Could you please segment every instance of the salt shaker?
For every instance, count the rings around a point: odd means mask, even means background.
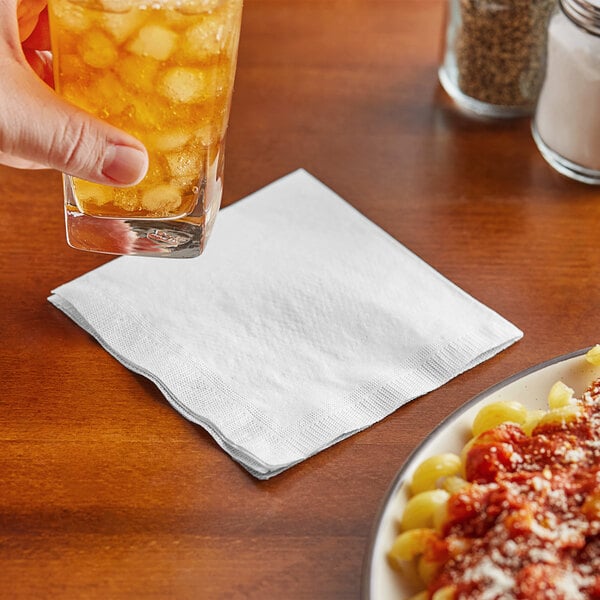
[[[594,184],[600,184],[600,0],[560,0],[556,11],[549,23],[547,71],[532,126],[534,140],[543,156],[556,170],[573,179]]]
[[[446,15],[445,45],[442,63],[439,70],[439,78],[443,87],[460,107],[478,114],[493,117],[514,117],[533,114],[544,76],[548,21],[556,5],[556,0],[448,0]]]

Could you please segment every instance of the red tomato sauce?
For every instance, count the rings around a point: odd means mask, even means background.
[[[426,558],[445,563],[428,589],[430,595],[447,584],[455,586],[457,600],[600,600],[600,378],[588,390],[578,402],[582,414],[577,420],[538,425],[528,437],[518,425],[506,423],[479,436],[466,456],[466,479],[473,484],[450,497],[447,518],[441,538],[427,550]]]

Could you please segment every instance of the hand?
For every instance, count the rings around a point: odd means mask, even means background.
[[[131,185],[140,181],[146,173],[148,162],[147,153],[142,143],[126,133],[84,112],[59,97],[52,89],[51,61],[46,0],[0,0],[0,69],[2,73],[2,83],[0,87],[0,164],[21,168],[53,168],[90,181],[111,185]]]

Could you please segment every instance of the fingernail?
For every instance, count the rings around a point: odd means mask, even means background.
[[[130,146],[118,145],[110,145],[106,153],[102,171],[103,175],[117,184],[124,185],[132,185],[138,183],[145,176],[148,166],[148,158],[146,153]]]

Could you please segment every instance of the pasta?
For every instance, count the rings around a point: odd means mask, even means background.
[[[410,564],[420,579],[424,589],[410,600],[518,600],[523,599],[600,600],[600,379],[596,379],[579,399],[564,382],[557,381],[548,392],[548,410],[530,410],[518,401],[492,403],[481,408],[472,424],[472,437],[465,445],[461,454],[443,453],[426,459],[415,469],[410,486],[411,495],[399,520],[399,532],[388,554],[389,564],[400,571]],[[600,367],[600,344],[586,353],[587,361]]]

